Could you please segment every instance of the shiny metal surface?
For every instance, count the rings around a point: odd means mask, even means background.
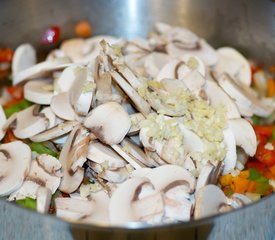
[[[1,0],[0,5],[0,47],[9,46],[15,46],[23,42],[31,42],[43,52],[49,49],[41,45],[40,38],[44,30],[52,25],[60,25],[63,39],[74,36],[73,29],[74,23],[80,20],[87,19],[91,21],[95,34],[109,34],[132,38],[136,36],[146,36],[155,21],[162,21],[177,25],[186,26],[206,39],[216,47],[230,45],[239,49],[249,57],[257,59],[262,63],[274,63],[275,57],[275,3],[271,0],[241,0],[237,1],[223,0],[117,0],[68,0],[64,1],[42,0],[26,0],[22,1],[10,0]],[[106,228],[98,226],[82,226],[66,223],[55,218],[34,213],[0,201],[0,239],[132,239],[193,239],[203,239],[207,237],[211,239],[272,239],[275,235],[275,195],[258,203],[235,212],[208,219],[198,222],[184,223],[154,228],[145,228],[141,226],[135,229],[123,228]]]

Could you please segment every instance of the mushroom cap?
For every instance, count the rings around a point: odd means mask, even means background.
[[[194,218],[196,219],[210,216],[219,213],[219,209],[221,205],[226,204],[227,200],[226,197],[221,189],[215,185],[210,184],[200,188],[196,194],[196,201],[195,205]]]
[[[57,95],[53,96],[51,101],[50,106],[53,112],[60,118],[66,120],[71,120],[69,121],[75,120],[76,117],[75,116],[76,114],[70,102],[69,93],[67,92],[62,92],[64,93],[60,93]]]
[[[228,74],[233,78],[239,81],[248,86],[250,86],[252,77],[251,76],[251,71],[249,63],[247,59],[239,52],[235,49],[230,47],[222,47],[218,49],[217,50],[217,54],[218,52],[219,59],[214,69],[220,73],[224,72]]]
[[[1,164],[0,171],[0,196],[6,196],[20,188],[29,170],[31,161],[31,151],[28,145],[20,141],[15,141],[10,143],[0,145],[0,166]]]
[[[13,80],[13,85],[16,85],[24,81],[35,78],[42,77],[47,73],[52,71],[62,69],[70,65],[71,63],[71,61],[67,58],[57,58],[51,61],[47,61],[41,62],[26,69],[14,75]]]
[[[84,122],[84,126],[90,129],[94,135],[98,137],[98,139],[104,143],[111,145],[120,143],[128,132],[131,126],[131,122],[130,118],[128,114],[121,105],[115,102],[109,102],[101,105],[95,108],[91,111],[87,117]]]
[[[37,59],[36,58],[36,52],[34,48],[31,44],[27,43],[23,44],[21,44],[21,45],[17,47],[14,53],[12,60],[12,74],[15,75],[24,70],[36,64]]]
[[[191,173],[182,167],[176,165],[172,165],[168,164],[169,165],[163,165],[158,167],[154,169],[146,176],[151,182],[156,190],[163,191],[165,192],[174,187],[178,185],[184,185],[186,190],[186,192],[190,193],[194,191],[195,187],[196,180],[195,179]]]
[[[29,138],[37,134],[42,132],[47,129],[48,125],[48,120],[42,115],[38,113],[37,112],[40,107],[39,105],[33,105],[17,113],[16,118],[16,126],[13,130],[14,135],[18,138],[23,139]]]
[[[108,169],[114,169],[123,167],[127,164],[126,163],[123,158],[122,158],[111,148],[99,142],[91,142],[89,145],[87,158],[92,161],[99,164],[107,163],[108,167]]]
[[[6,128],[5,130],[4,127],[7,121],[7,119],[2,106],[0,103],[0,140],[2,140],[5,135]]]
[[[52,81],[48,79],[40,79],[38,80],[34,80],[27,82],[24,86],[24,98],[32,102],[39,104],[49,105],[53,96]]]
[[[48,120],[48,129],[52,128],[52,127],[56,126],[61,119],[58,119],[58,118],[51,109],[50,107],[45,107],[41,112]]]
[[[236,142],[237,146],[239,146],[250,156],[254,156],[256,152],[257,146],[257,142],[256,135],[252,126],[246,119],[240,118],[236,118],[238,119],[231,119],[228,121],[229,129],[233,132]]]

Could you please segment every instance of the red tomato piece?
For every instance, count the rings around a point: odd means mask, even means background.
[[[45,44],[49,45],[50,44],[54,44],[58,42],[60,38],[61,32],[60,27],[56,26],[52,26],[52,27],[47,29],[42,37],[42,43]]]
[[[12,60],[13,55],[13,51],[9,48],[2,48],[4,49],[0,49],[0,63],[7,62],[11,62]]]
[[[273,147],[273,149],[269,149],[265,147],[266,143],[259,142],[255,156],[256,159],[264,164],[268,166],[273,166],[275,163],[275,148],[274,144],[270,143]]]

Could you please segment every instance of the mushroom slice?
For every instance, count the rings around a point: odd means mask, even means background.
[[[28,174],[31,161],[31,151],[28,145],[20,141],[16,141],[9,143],[0,145],[0,180],[1,178],[0,185],[0,196],[6,196],[20,188],[27,174]]]
[[[87,155],[88,151],[88,143],[89,139],[88,132],[80,124],[76,126],[71,132],[64,146],[61,151],[59,159],[62,165],[63,175],[59,189],[64,192],[71,193],[77,189],[81,183],[83,179],[84,175],[84,170],[82,166],[86,160]]]
[[[126,168],[122,167],[122,168],[113,169],[109,170],[107,167],[105,170],[104,166],[105,168],[104,164],[99,164],[91,162],[88,162],[89,167],[95,171],[98,175],[97,176],[101,178],[106,180],[111,183],[119,183],[123,182],[129,177],[129,173]]]
[[[127,135],[129,136],[134,135],[138,133],[140,129],[140,122],[144,120],[145,120],[145,118],[143,114],[139,113],[133,113],[135,114],[131,114],[130,117],[131,123],[131,127]]]
[[[176,165],[172,165],[168,164],[170,165],[163,165],[158,167],[154,169],[146,176],[151,182],[156,190],[162,191],[166,192],[167,191],[171,188],[176,185],[183,185],[187,193],[191,193],[194,191],[195,187],[196,181],[192,174],[188,171],[182,167]]]
[[[155,167],[162,165],[164,165],[169,164],[161,158],[155,151],[150,151],[145,148],[145,153],[148,159],[150,159],[151,162],[154,163]]]
[[[79,67],[76,78],[69,93],[70,101],[76,113],[82,116],[86,116],[90,108],[92,100],[94,94],[94,90],[96,86],[94,82],[94,80],[91,74],[86,67]]]
[[[61,178],[60,171],[61,165],[57,159],[49,155],[45,155],[42,157],[40,157],[39,162],[37,159],[31,161],[30,171],[26,177],[24,182],[22,186],[16,191],[11,194],[9,198],[11,200],[17,199],[21,199],[26,197],[30,197],[36,200],[37,196],[37,191],[40,186],[48,188],[51,192],[51,194],[55,193],[60,184]],[[52,170],[50,166],[53,164],[58,165],[58,169]],[[48,162],[54,162],[50,163],[48,166]]]
[[[85,200],[74,198],[63,198],[59,197],[55,199],[56,215],[58,217],[68,220],[74,221],[79,220],[91,215],[95,209],[95,205],[93,200]]]
[[[89,145],[87,158],[92,161],[99,164],[106,164],[108,169],[115,169],[125,167],[126,163],[113,149],[99,142],[91,142]]]
[[[217,78],[218,83],[224,90],[229,96],[236,100],[236,103],[242,115],[246,116],[248,115],[246,114],[251,112],[259,116],[265,117],[269,116],[273,111],[274,113],[274,106],[271,105],[267,103],[264,99],[260,99],[252,89],[240,82],[236,83],[228,74],[222,74],[221,76]]]
[[[138,162],[140,162],[146,166],[149,167],[155,167],[156,165],[155,161],[151,161],[146,155],[142,149],[137,145],[134,143],[129,139],[125,138],[121,143],[122,146],[124,151],[134,159]]]
[[[233,132],[236,142],[237,146],[239,146],[250,156],[254,156],[256,152],[257,146],[257,142],[256,135],[252,126],[246,119],[239,118],[237,119],[231,119],[228,121],[229,129]]]
[[[104,224],[108,224],[110,222],[109,217],[109,213],[107,205],[108,206],[109,206],[110,198],[106,192],[104,191],[100,191],[92,193],[91,193],[89,197],[91,198],[95,205],[94,210],[92,214],[86,217],[81,219],[81,222],[90,223]]]
[[[51,109],[50,107],[47,107],[45,108],[40,112],[45,115],[45,116],[48,120],[48,129],[49,129],[57,125],[58,121],[62,120],[60,119],[58,119],[58,118]]]
[[[36,52],[34,48],[31,44],[27,43],[23,44],[21,44],[21,45],[17,47],[14,53],[12,60],[12,72],[13,76],[26,69],[36,64],[37,59],[36,58]]]
[[[5,124],[6,126],[7,119],[2,106],[0,103],[0,140],[2,140],[5,135],[6,128],[5,130],[4,128]]]
[[[220,106],[224,106],[226,109],[227,110],[226,113],[228,119],[241,118],[240,113],[237,106],[235,102],[220,86],[216,83],[214,81],[208,80],[205,85],[204,90],[207,96],[210,101],[210,105],[216,107]]]
[[[26,80],[35,78],[40,77],[41,77],[47,73],[52,71],[62,69],[70,65],[71,63],[71,61],[67,58],[57,58],[51,61],[45,61],[32,66],[14,75],[13,80],[13,85],[16,85]]]
[[[144,167],[146,168],[141,168],[133,170],[131,173],[131,177],[143,178],[147,176],[153,169],[152,168],[148,168]]]
[[[237,80],[238,82],[242,82],[245,86],[250,86],[251,82],[251,71],[249,63],[247,59],[240,53],[237,50],[230,47],[224,47],[217,49],[217,54],[218,52],[219,59],[215,67],[214,68],[218,73],[219,74],[225,73],[229,74],[232,78]]]
[[[112,224],[123,224],[129,222],[141,221],[152,222],[159,222],[163,215],[164,211],[164,206],[162,196],[159,192],[155,191],[147,178],[132,178],[119,185],[112,195],[110,201],[109,210],[110,216],[110,220]]]
[[[211,163],[208,162],[201,168],[200,173],[200,174],[197,181],[196,188],[196,192],[200,191],[198,190],[200,189],[208,184],[211,176],[210,176],[213,172],[215,168]]]
[[[226,146],[226,155],[223,161],[224,163],[223,175],[227,174],[232,170],[235,168],[237,160],[236,143],[235,137],[231,129],[227,128],[228,129],[223,130],[224,138],[224,142]]]
[[[242,194],[238,193],[234,193],[228,200],[229,201],[227,201],[229,205],[230,205],[234,208],[238,208],[248,204],[252,203],[252,200],[246,196]]]
[[[53,96],[53,90],[52,81],[48,79],[41,79],[37,80],[33,80],[28,82],[24,85],[24,98],[32,102],[39,104],[49,105]]]
[[[144,65],[146,71],[149,75],[150,77],[155,78],[156,78],[161,69],[169,62],[170,62],[172,58],[168,55],[164,53],[158,52],[153,52],[150,54],[145,58]]]
[[[226,197],[221,189],[215,185],[207,185],[201,188],[200,188],[196,194],[196,201],[195,205],[194,218],[197,219],[217,214],[220,212],[220,208],[224,205],[226,205],[227,201]]]
[[[36,204],[36,208],[37,212],[42,213],[47,213],[48,211],[50,206],[52,193],[51,192],[48,188],[43,187],[39,187],[37,191]]]
[[[29,138],[33,136],[46,130],[48,126],[48,121],[43,114],[40,114],[39,111],[40,106],[38,105],[32,105],[32,106],[17,113],[16,118],[16,122],[15,127],[13,130],[14,135],[18,138],[23,139]]]
[[[70,102],[69,92],[64,92],[62,93],[61,93],[52,97],[52,100],[50,106],[53,112],[60,118],[66,120],[75,120],[76,116],[75,116],[76,114]]]
[[[166,46],[166,50],[169,55],[173,57],[179,57],[177,56],[187,55],[187,54],[196,56],[202,60],[205,64],[209,66],[213,66],[217,63],[218,59],[218,55],[216,51],[208,44],[206,40],[202,39],[198,39],[200,40],[196,43],[197,45],[196,47],[188,49],[186,47],[174,42],[169,42]]]
[[[31,137],[30,136],[31,141],[36,142],[42,142],[50,140],[55,139],[64,135],[71,131],[75,126],[79,124],[77,121],[65,121],[49,129],[45,130],[45,131]]]
[[[150,113],[151,109],[150,105],[138,94],[136,90],[129,85],[120,74],[114,71],[111,71],[111,74],[116,83],[120,86],[127,95],[133,102],[133,104],[137,110],[143,114],[145,116],[146,116]]]
[[[90,129],[95,136],[104,143],[111,145],[120,143],[128,132],[131,126],[131,121],[128,114],[121,105],[115,102],[109,102],[101,105],[95,108],[89,113],[84,122],[84,126]]]

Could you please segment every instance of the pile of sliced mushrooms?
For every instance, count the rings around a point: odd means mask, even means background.
[[[24,85],[24,98],[34,103],[31,107],[16,113],[6,119],[2,107],[0,112],[1,138],[3,138],[7,129],[11,129],[16,137],[20,140],[0,145],[0,196],[12,201],[28,197],[36,199],[38,213],[47,213],[54,193],[60,191],[67,194],[54,199],[56,216],[71,221],[96,224],[119,225],[131,222],[141,222],[149,224],[169,223],[201,218],[235,209],[251,202],[247,196],[235,193],[231,198],[226,197],[216,181],[220,175],[231,173],[237,175],[243,169],[248,157],[254,155],[257,147],[256,135],[248,119],[253,115],[265,117],[275,111],[275,105],[273,100],[261,97],[251,87],[251,73],[248,60],[236,50],[230,47],[215,49],[188,29],[157,23],[154,30],[147,39],[124,40],[109,36],[98,36],[87,39],[74,38],[64,41],[59,48],[50,52],[45,61],[37,63],[35,49],[28,43],[20,45],[15,52],[12,64],[12,77],[13,85]],[[32,152],[25,141],[44,142],[55,151],[60,152],[59,159],[49,155]]]

